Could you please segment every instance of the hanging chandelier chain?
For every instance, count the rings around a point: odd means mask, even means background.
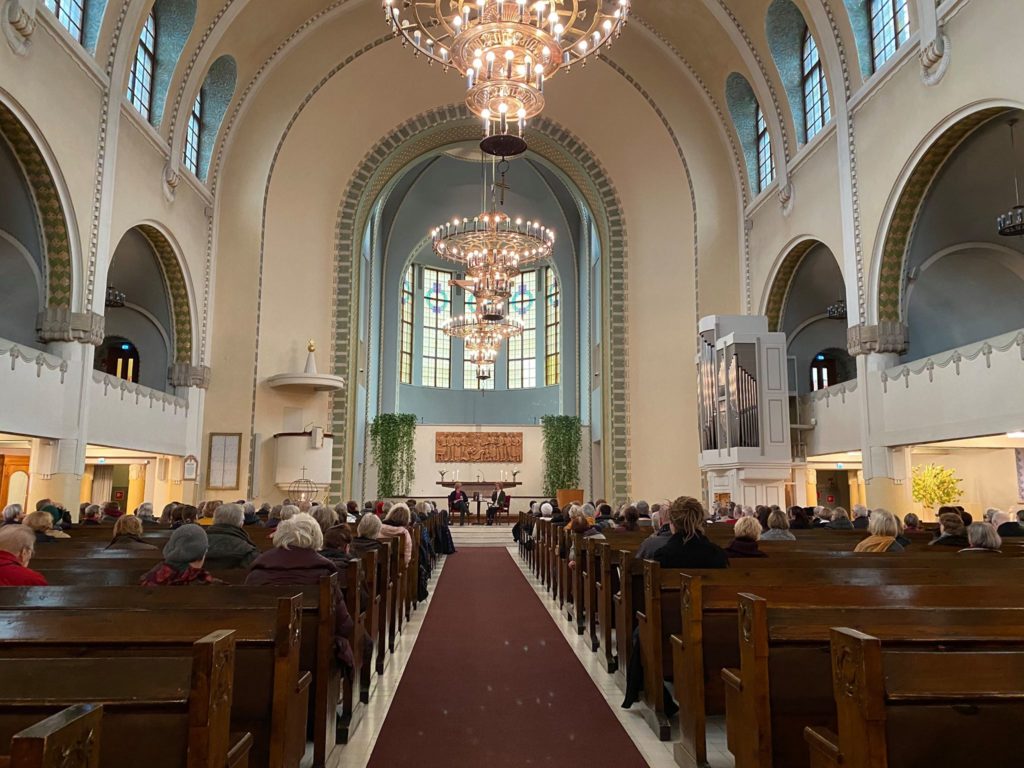
[[[1019,163],[1016,149],[1015,138],[1015,127],[1018,121],[1016,118],[1009,120],[1011,147],[1011,155],[1014,168],[1014,177],[1015,197],[1016,205],[1020,206],[1021,202],[1020,197],[1019,168]]]

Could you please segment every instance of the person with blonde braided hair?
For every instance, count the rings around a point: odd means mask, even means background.
[[[701,502],[693,497],[681,496],[674,500],[669,509],[669,525],[673,535],[665,545],[651,557],[664,568],[726,568],[729,564],[728,558],[725,552],[706,537],[704,532],[705,512]]]

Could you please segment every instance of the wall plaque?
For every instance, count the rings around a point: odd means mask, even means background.
[[[437,432],[435,436],[435,463],[523,463],[523,432]]]

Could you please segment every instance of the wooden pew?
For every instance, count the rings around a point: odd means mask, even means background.
[[[706,721],[708,716],[725,712],[725,692],[720,669],[739,666],[738,601],[740,593],[755,590],[773,606],[823,605],[854,607],[883,606],[964,606],[973,604],[982,588],[991,604],[1024,607],[1024,598],[1015,586],[999,585],[993,586],[939,585],[934,570],[908,569],[904,572],[883,573],[846,571],[807,573],[801,570],[780,569],[771,572],[771,586],[756,583],[765,573],[734,570],[682,573],[680,593],[681,631],[671,637],[673,657],[673,686],[679,705],[680,738],[674,747],[676,763],[686,768],[702,765],[707,761],[706,740]]]
[[[1021,765],[1019,726],[1024,720],[1024,651],[960,650],[933,649],[893,650],[876,638],[852,629],[840,628],[831,630],[832,684],[837,713],[838,735],[824,729],[807,727],[804,734],[810,750],[810,764],[815,768],[909,768],[921,765],[968,768],[981,764],[997,768]],[[912,734],[931,735],[916,739]]]
[[[837,726],[831,671],[830,638],[831,628],[847,626],[874,635],[885,643],[907,648],[929,644],[950,648],[1004,648],[1018,651],[1024,649],[1024,608],[896,607],[771,607],[766,600],[744,593],[739,600],[740,669],[722,669],[722,677],[726,684],[726,718],[728,747],[735,757],[736,768],[802,768],[811,764],[803,735],[805,726],[835,730]]]
[[[108,734],[119,734],[106,740],[100,750],[102,765],[117,768],[145,765],[149,768],[175,768],[187,764],[192,768],[225,768],[229,756],[242,742],[251,746],[251,734],[245,733],[233,737],[229,732],[235,659],[234,632],[222,629],[195,642],[190,657],[0,658],[0,744],[41,718],[82,701],[103,704]],[[145,738],[126,738],[124,734],[139,730]]]
[[[608,672],[614,672],[618,665],[612,642],[612,631],[615,627],[615,617],[613,597],[618,590],[619,579],[615,569],[619,561],[618,552],[624,550],[635,551],[647,537],[646,533],[623,533],[605,532],[605,540],[592,538],[587,540],[588,558],[583,576],[584,606],[587,629],[590,634],[592,650],[602,649],[602,662]]]
[[[232,731],[250,731],[253,736],[251,759],[253,766],[298,766],[305,750],[305,744],[310,672],[300,672],[301,622],[302,597],[280,598],[275,606],[231,610],[230,623],[235,633],[236,662],[233,684]],[[120,657],[190,655],[194,640],[225,626],[225,609],[166,608],[156,613],[144,610],[96,610],[80,609],[0,610],[0,658],[72,656],[81,657],[110,656],[113,650]]]
[[[0,768],[100,768],[100,759],[103,706],[94,704],[77,704],[60,711],[22,730],[13,737],[9,756],[0,756]]]

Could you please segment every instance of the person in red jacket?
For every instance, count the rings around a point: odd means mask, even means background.
[[[25,525],[9,525],[0,528],[0,586],[47,586],[47,582],[41,573],[27,568],[34,553],[35,537],[34,531]]]

